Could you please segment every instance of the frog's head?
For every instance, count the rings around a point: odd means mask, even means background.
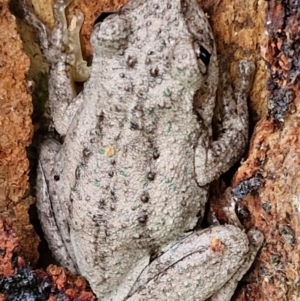
[[[214,38],[209,24],[205,15],[195,0],[131,0],[116,13],[99,16],[99,22],[95,25],[91,40],[94,50],[94,57],[100,57],[106,60],[117,58],[120,67],[123,63],[124,68],[131,69],[138,72],[139,76],[148,80],[144,81],[150,82],[152,77],[154,82],[165,81],[169,80],[193,94],[200,90],[204,100],[215,93],[216,81],[218,77],[218,71]]]
[[[203,119],[211,120],[212,112],[210,108],[213,108],[215,100],[216,90],[218,86],[219,72],[215,41],[210,25],[205,14],[195,0],[181,0],[181,11],[184,16],[185,24],[187,28],[188,36],[189,40],[183,37],[174,49],[176,61],[173,65],[173,76],[179,76],[183,74],[187,77],[185,78],[180,78],[183,85],[189,86],[189,91],[193,96],[194,109],[202,113],[199,115],[206,115]],[[184,59],[180,58],[189,55],[191,59],[185,59],[186,62],[184,67]],[[191,74],[180,73],[180,70],[188,70]],[[192,61],[194,62],[193,66],[188,66]]]

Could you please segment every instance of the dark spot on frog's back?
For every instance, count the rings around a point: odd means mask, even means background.
[[[150,69],[150,75],[153,77],[157,77],[159,73],[159,70],[157,66]]]
[[[159,158],[160,155],[158,149],[156,148],[154,148],[152,154],[154,160],[155,158],[155,160]]]
[[[99,137],[101,134],[103,121],[104,121],[105,116],[103,111],[99,112],[98,111],[96,115],[97,119],[97,122],[93,131],[95,132],[95,130],[98,130],[100,132]]]
[[[155,178],[155,173],[150,171],[149,173],[148,171],[147,178],[148,180],[153,181]]]
[[[139,128],[138,124],[133,122],[130,122],[130,130],[138,130]]]
[[[133,68],[137,62],[137,58],[133,55],[127,55],[126,58],[126,63],[128,67]]]
[[[75,173],[75,178],[78,180],[79,179],[81,175],[81,170],[82,168],[79,164],[76,168]]]
[[[144,191],[141,196],[142,197],[140,197],[142,202],[145,203],[147,203],[148,202],[150,197],[149,198],[149,193],[146,191]]]
[[[139,214],[137,219],[140,224],[145,224],[147,222],[148,218],[148,213],[144,210]]]
[[[83,150],[83,154],[84,158],[88,158],[91,154],[91,150],[87,149],[89,148],[84,148]]]
[[[104,118],[104,112],[101,112],[98,116],[98,124],[103,122]]]

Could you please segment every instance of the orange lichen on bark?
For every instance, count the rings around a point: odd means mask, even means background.
[[[70,300],[77,299],[75,300],[90,301],[94,301],[95,298],[92,292],[88,288],[86,280],[82,277],[76,276],[62,268],[54,265],[50,265],[47,269],[47,273],[60,291],[64,291],[65,295],[70,298]]]

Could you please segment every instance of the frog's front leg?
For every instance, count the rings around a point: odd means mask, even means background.
[[[198,141],[198,144],[195,150],[195,169],[197,176],[197,180],[200,186],[210,183],[226,171],[240,158],[244,151],[248,138],[248,116],[247,97],[252,84],[255,67],[253,63],[243,60],[237,65],[237,82],[233,93],[231,84],[226,73],[222,75],[222,97],[220,106],[223,112],[221,133],[217,133],[218,137],[217,140],[211,142],[208,132],[203,132]]]
[[[130,298],[126,301],[161,300],[194,300],[203,301],[207,300],[222,301],[229,301],[234,293],[238,282],[250,267],[263,241],[263,237],[261,233],[255,230],[249,231],[247,236],[240,228],[230,225],[224,226],[216,226],[201,231],[197,231],[180,241],[169,250],[150,264],[142,273],[130,293]]]
[[[55,22],[55,27],[51,30],[42,22],[38,18],[35,14],[29,0],[12,0],[10,6],[15,14],[35,29],[38,39],[40,47],[49,65],[49,100],[52,118],[54,122],[55,128],[61,135],[65,135],[75,114],[83,101],[82,97],[76,95],[74,81],[85,81],[89,74],[89,69],[82,56],[79,39],[79,33],[83,20],[83,13],[78,13],[73,18],[68,29],[65,13],[65,8],[69,5],[72,0],[57,0],[53,7]]]

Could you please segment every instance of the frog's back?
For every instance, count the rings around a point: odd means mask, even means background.
[[[160,108],[156,105],[150,115],[141,114],[137,121],[138,127],[132,125],[128,119],[122,128],[116,126],[118,111],[109,118],[103,117],[98,136],[91,130],[92,135],[87,134],[87,140],[91,141],[88,148],[83,148],[80,162],[75,169],[74,183],[70,190],[70,207],[71,235],[74,239],[72,243],[75,248],[76,260],[82,268],[86,265],[86,269],[83,274],[92,273],[101,267],[101,260],[104,267],[109,267],[117,273],[131,269],[135,266],[134,262],[144,262],[145,258],[149,259],[150,255],[159,253],[169,244],[173,242],[186,231],[191,230],[196,224],[206,201],[206,189],[197,185],[194,168],[194,148],[198,135],[198,129],[196,125],[196,119],[192,112],[186,113],[184,118],[173,109]],[[148,131],[144,128],[145,123],[152,129]],[[96,281],[102,282],[103,278],[95,277]],[[138,274],[143,266],[139,266]]]

